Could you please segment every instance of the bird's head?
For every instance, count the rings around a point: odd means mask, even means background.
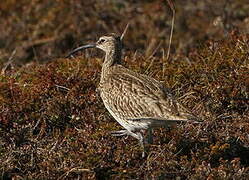
[[[112,52],[110,51],[120,49],[122,48],[121,43],[120,37],[115,34],[109,34],[111,35],[106,35],[99,38],[99,39],[96,43],[96,48],[98,48],[102,50],[107,53]]]
[[[108,35],[102,36],[101,36],[97,42],[93,44],[89,44],[87,45],[81,46],[75,49],[71,52],[69,54],[67,57],[69,57],[76,53],[77,52],[81,50],[83,50],[89,48],[97,48],[102,50],[107,54],[112,52],[116,53],[117,52],[121,52],[122,47],[122,43],[120,38],[121,37],[117,35],[113,33]]]

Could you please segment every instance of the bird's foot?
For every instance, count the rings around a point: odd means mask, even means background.
[[[125,130],[121,130],[117,131],[111,131],[111,135],[114,136],[119,136],[130,135],[129,131]]]
[[[121,136],[128,135],[133,137],[139,140],[139,143],[141,147],[143,152],[142,153],[142,158],[146,157],[145,156],[145,150],[144,143],[144,139],[141,133],[139,132],[136,133],[128,131],[129,130],[120,130],[118,131],[111,131],[111,135],[114,136]]]

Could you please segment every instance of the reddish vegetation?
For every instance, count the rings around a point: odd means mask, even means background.
[[[0,79],[0,170],[2,179],[14,178],[35,179],[57,178],[110,179],[138,179],[149,178],[174,179],[178,177],[184,179],[249,179],[249,44],[249,36],[242,32],[232,31],[220,40],[210,40],[198,44],[197,49],[186,43],[183,47],[188,47],[188,51],[182,52],[180,47],[176,45],[180,40],[181,33],[176,26],[175,40],[172,45],[176,50],[167,62],[159,51],[155,56],[149,57],[159,42],[157,39],[155,45],[151,45],[152,37],[161,39],[152,35],[166,28],[163,17],[159,14],[168,8],[159,6],[159,2],[150,2],[142,3],[143,16],[150,19],[158,29],[146,28],[142,17],[135,19],[131,29],[126,38],[131,41],[126,43],[128,48],[144,50],[147,58],[138,52],[136,56],[127,49],[124,58],[126,66],[136,71],[149,74],[157,79],[164,81],[166,86],[171,87],[174,93],[179,100],[198,114],[204,121],[197,125],[183,124],[171,129],[158,129],[154,132],[155,140],[153,145],[148,145],[149,152],[147,158],[141,159],[141,150],[135,139],[111,137],[109,131],[122,129],[111,117],[104,107],[97,91],[101,67],[101,62],[99,58],[93,58],[95,51],[90,51],[92,55],[70,59],[60,58],[50,58],[50,62],[42,63],[37,61],[49,55],[51,51],[60,56],[75,44],[75,36],[87,35],[85,40],[90,37],[96,37],[90,30],[98,28],[88,20],[93,21],[100,18],[92,11],[84,11],[81,16],[69,21],[67,18],[80,14],[84,3],[78,3],[60,1],[58,9],[49,9],[55,5],[39,1],[20,1],[20,6],[14,5],[16,0],[7,0],[6,3],[0,2],[2,13],[6,18],[4,22],[7,29],[0,43],[4,40],[4,46],[1,50],[0,60],[3,68],[11,53],[10,49],[22,41],[28,43],[13,58],[16,62],[12,62],[12,68],[3,69]],[[18,31],[12,21],[19,16],[8,14],[8,10],[15,11],[18,15],[23,7],[27,7],[27,26],[32,33],[34,40],[54,37],[51,41],[34,44]],[[117,7],[126,12],[131,16],[135,10],[129,0],[120,7],[112,5],[107,6],[108,11],[103,13],[111,19],[110,26],[116,23],[121,27]],[[61,31],[66,34],[62,36],[59,29],[57,33],[65,38],[55,36],[50,28],[55,27],[57,22],[61,22]],[[194,35],[193,27],[197,22],[190,22],[188,27]],[[150,43],[152,51],[143,47],[146,43],[146,38]],[[76,23],[80,17],[84,20],[78,30]],[[93,8],[100,10],[103,5],[97,2]],[[198,35],[192,42],[200,41],[204,35]],[[64,22],[61,12],[60,7],[67,16]],[[106,19],[100,19],[97,23],[103,22],[108,26]],[[65,13],[65,6],[70,7],[69,14]],[[42,15],[44,6],[50,10]],[[11,32],[20,36],[10,37]],[[24,59],[32,63],[20,63]],[[98,33],[106,30],[102,26]],[[200,17],[205,12],[199,11]],[[168,47],[163,42],[161,47]],[[67,32],[71,27],[73,32]]]

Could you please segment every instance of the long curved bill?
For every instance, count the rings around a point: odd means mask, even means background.
[[[90,48],[94,48],[97,46],[94,44],[89,44],[87,45],[81,46],[75,49],[69,53],[66,57],[67,58],[71,57],[72,55],[79,51]]]

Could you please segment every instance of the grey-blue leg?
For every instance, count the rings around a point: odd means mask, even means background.
[[[129,131],[125,130],[120,130],[118,131],[113,131],[112,130],[111,135],[116,136],[120,136],[129,135]]]
[[[149,128],[147,132],[147,138],[146,139],[147,143],[152,144],[153,144],[153,132],[152,128]]]

